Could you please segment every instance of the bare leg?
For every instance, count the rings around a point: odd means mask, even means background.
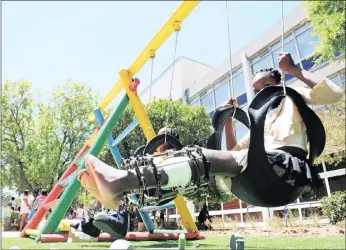
[[[123,196],[124,192],[141,189],[136,172],[133,170],[120,170],[109,166],[91,155],[86,155],[86,171],[81,175],[80,180],[83,187],[93,195],[108,208],[114,209],[119,206],[119,201]],[[233,177],[240,173],[242,167],[238,165],[233,156],[231,151],[219,151],[206,149],[202,149],[203,154],[211,164],[210,173],[212,175],[221,175],[231,177]],[[161,168],[158,170],[161,176],[161,185],[165,186],[173,183],[177,183],[181,177],[187,173],[191,175],[191,179],[185,179],[185,183],[180,183],[176,185],[187,185],[194,177],[191,173],[193,171],[187,161],[179,164],[168,164],[165,167],[165,161],[164,161]],[[156,187],[156,182],[152,167],[146,167],[141,167],[140,171],[145,178],[147,187]],[[205,173],[202,160],[200,160],[199,169],[200,175],[203,177]],[[176,182],[172,182],[173,178]]]
[[[22,231],[25,225],[25,221],[28,216],[28,213],[23,213],[25,214],[21,214],[20,224],[20,228],[19,231]]]

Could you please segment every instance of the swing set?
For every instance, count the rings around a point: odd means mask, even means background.
[[[176,60],[176,55],[178,40],[178,35],[181,28],[181,24],[197,5],[200,1],[183,1],[173,14],[139,55],[134,62],[130,65],[128,69],[124,69],[119,72],[120,79],[98,105],[88,117],[89,120],[96,120],[98,126],[71,163],[53,188],[44,202],[40,206],[27,225],[21,233],[22,237],[28,236],[30,230],[35,229],[49,208],[55,207],[45,224],[37,235],[35,241],[42,241],[43,234],[47,240],[47,235],[52,235],[51,242],[55,241],[54,233],[73,201],[81,186],[76,176],[80,170],[85,169],[85,155],[90,154],[95,156],[99,155],[104,144],[107,142],[117,167],[121,169],[123,157],[117,146],[138,124],[140,126],[148,143],[157,136],[150,122],[146,111],[137,93],[137,88],[140,83],[138,79],[133,79],[134,75],[138,72],[149,59],[151,59],[151,68],[150,101],[151,99],[151,89],[153,81],[153,69],[156,52],[169,36],[174,32],[176,36],[174,50],[172,75],[170,85],[170,101],[172,98],[172,88],[174,73],[174,64]],[[135,233],[129,232],[126,237],[127,240],[159,240],[178,239],[180,233],[185,233],[186,239],[199,239],[204,238],[199,233],[193,218],[182,195],[180,193],[173,201],[161,206],[144,206],[138,210],[149,233]],[[148,211],[159,210],[176,207],[181,219],[185,230],[171,230],[157,229],[151,220]],[[114,139],[111,133],[113,129],[116,125],[128,104],[132,105],[137,118],[116,138]],[[123,88],[126,91],[115,108],[109,116],[105,118],[102,113],[105,109]],[[231,95],[234,99],[233,86],[230,29],[230,25],[228,17],[228,6],[226,0],[225,7],[227,14],[227,24],[231,81]],[[113,240],[110,235],[104,233],[99,236],[99,241],[109,240]],[[241,109],[233,108],[230,115],[236,118],[241,113]],[[208,144],[219,150],[219,142],[211,141]],[[283,42],[284,29],[283,20],[283,0],[282,2],[282,44]],[[166,125],[168,125],[169,119],[169,106],[166,117]],[[283,94],[286,95],[286,88],[283,82]],[[243,116],[243,123],[246,124],[246,120]],[[169,136],[165,135],[165,143]],[[214,126],[216,131],[220,128]],[[56,198],[61,194],[60,200]]]

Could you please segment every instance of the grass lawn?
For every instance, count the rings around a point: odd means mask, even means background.
[[[334,236],[310,238],[286,237],[249,237],[245,238],[245,248],[248,249],[345,249],[345,235],[340,236]],[[26,238],[2,238],[2,249],[8,249],[12,246],[17,246],[22,249],[48,249],[52,248],[63,249],[106,249],[112,244],[109,242],[96,242],[90,243],[86,242],[72,243],[41,243],[35,244],[34,240]],[[204,240],[188,241],[187,248],[214,249],[229,249],[229,236],[209,236]],[[142,242],[138,241],[136,242],[132,242],[135,248],[177,248],[177,241],[166,241],[162,242],[154,241],[150,241]]]

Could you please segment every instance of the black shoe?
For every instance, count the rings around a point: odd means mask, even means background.
[[[70,221],[70,226],[75,229],[77,230],[79,228],[80,224],[80,222],[76,222],[72,221],[71,223]]]
[[[108,215],[104,213],[100,213],[95,215],[94,217],[95,219],[93,223],[94,225],[103,231],[110,234],[110,235],[119,239],[124,239],[128,231],[129,220],[128,219],[128,212],[126,211],[115,211]]]
[[[85,219],[82,219],[81,224],[82,232],[92,237],[93,237],[97,238],[100,234],[101,232],[102,231],[93,224],[94,218],[90,218],[88,222],[87,223]]]

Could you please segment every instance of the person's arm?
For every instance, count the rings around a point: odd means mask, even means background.
[[[290,54],[285,52],[281,52],[280,54],[279,52],[278,64],[279,68],[285,73],[289,74],[298,79],[304,83],[312,89],[313,88],[324,78],[321,79],[314,74],[305,70],[300,68],[301,67],[296,66]]]
[[[231,117],[226,121],[225,126],[225,131],[226,147],[229,152],[231,150],[236,146],[237,142],[234,132],[232,118]],[[229,100],[220,106],[222,107],[232,107],[236,101],[236,100],[231,98],[230,100]]]
[[[234,132],[233,123],[232,118],[230,118],[226,121],[225,126],[225,131],[226,147],[228,151],[232,150],[234,148],[237,143],[237,141]]]
[[[295,77],[307,85],[311,89],[303,88],[295,88],[301,95],[308,104],[317,105],[331,104],[336,103],[341,100],[344,94],[344,91],[330,80],[326,78],[321,78],[312,73],[300,68],[294,64],[294,61],[289,53],[283,52],[279,54],[279,61],[278,65],[282,71],[291,75]]]

